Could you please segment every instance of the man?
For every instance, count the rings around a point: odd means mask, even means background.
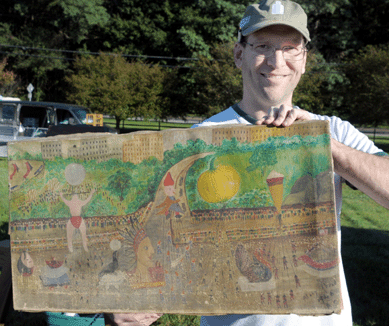
[[[221,124],[249,124],[283,126],[288,127],[296,120],[329,120],[332,138],[331,145],[335,174],[336,205],[338,218],[338,234],[340,238],[341,183],[344,179],[368,195],[381,205],[389,209],[389,158],[379,149],[365,136],[348,123],[334,117],[319,116],[293,106],[292,101],[293,92],[305,70],[307,56],[306,45],[310,40],[309,32],[307,28],[307,16],[298,4],[287,0],[265,0],[260,3],[248,7],[240,24],[239,37],[234,49],[235,65],[242,70],[243,86],[243,98],[239,103],[193,127],[210,126]],[[352,326],[351,307],[346,285],[342,264],[340,264],[342,293],[344,308],[340,315],[334,315],[316,317],[312,316],[282,315],[246,315],[202,316],[201,325],[206,326],[232,325],[236,326],[263,325],[304,326],[333,325]]]
[[[283,126],[288,127],[296,120],[329,120],[333,139],[331,143],[335,172],[336,201],[338,218],[340,218],[341,200],[341,180],[346,180],[367,194],[381,205],[389,209],[389,160],[383,152],[350,124],[334,117],[330,118],[309,113],[292,105],[293,92],[305,70],[307,54],[305,47],[310,40],[307,24],[307,16],[298,4],[290,1],[265,0],[259,4],[248,7],[240,24],[239,37],[234,49],[235,65],[242,70],[243,86],[243,98],[239,103],[193,127],[210,126],[221,124],[249,124]],[[320,316],[321,317],[289,315],[245,315],[203,316],[201,320],[201,326],[257,326],[261,325],[272,326],[329,326],[333,325],[352,326],[351,308],[342,265],[340,266],[344,310],[340,315]],[[114,318],[119,325],[139,325],[133,315],[115,315]]]

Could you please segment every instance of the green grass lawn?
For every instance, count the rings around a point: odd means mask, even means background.
[[[389,325],[389,302],[388,298],[389,288],[389,284],[387,281],[389,277],[389,211],[377,204],[367,196],[357,190],[352,190],[348,187],[344,185],[342,217],[341,215],[342,231],[342,242],[341,246],[343,261],[349,293],[351,300],[355,325],[365,326],[374,325]]]
[[[182,123],[170,123],[158,121],[157,122],[153,121],[140,121],[125,120],[120,123],[120,132],[126,132],[144,130],[152,130],[156,131],[173,128],[188,128],[192,126],[192,124]],[[111,119],[105,118],[103,123],[115,129],[116,125],[115,119]]]
[[[342,218],[342,254],[348,287],[352,304],[355,326],[370,326],[375,325],[380,326],[389,325],[389,302],[388,298],[389,288],[389,211],[383,208],[358,190],[352,190],[344,185]],[[0,207],[0,240],[7,238],[8,214],[8,176],[6,159],[0,159]],[[28,313],[14,312],[11,305],[5,325],[23,326],[28,325],[45,326],[44,315],[40,313]],[[180,315],[165,315],[153,325],[174,326],[199,325],[199,317]],[[389,153],[389,138],[378,138],[375,143]]]

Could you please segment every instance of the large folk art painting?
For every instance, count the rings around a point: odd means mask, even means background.
[[[101,134],[86,134],[59,136],[10,144],[8,158],[10,201],[10,224],[14,305],[17,310],[42,311],[100,312],[154,312],[198,314],[253,313],[320,315],[340,311],[339,261],[329,126],[326,121],[297,123],[287,128],[274,128],[262,126],[223,126],[153,132],[137,132],[123,135]]]

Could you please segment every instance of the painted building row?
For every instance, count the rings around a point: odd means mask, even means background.
[[[280,128],[264,126],[261,128],[251,128],[245,125],[241,126],[237,126],[233,128],[229,127],[222,127],[213,129],[212,140],[213,145],[221,145],[224,139],[232,140],[232,138],[236,138],[238,142],[242,143],[245,142],[262,142],[266,140],[270,137],[276,137],[280,136],[289,137],[296,135],[300,135],[301,137],[322,135],[327,132],[326,125],[323,124],[312,126],[305,123],[296,123],[287,128]]]
[[[111,159],[117,159],[137,164],[150,157],[153,156],[160,160],[163,160],[163,142],[161,133],[149,133],[147,134],[132,135],[131,139],[124,137],[116,141],[112,141],[112,138],[99,136],[94,139],[89,139],[83,138],[64,141],[60,139],[45,141],[41,143],[42,158],[45,160],[53,159],[59,156],[66,158],[71,157],[86,161],[95,160],[99,162]]]

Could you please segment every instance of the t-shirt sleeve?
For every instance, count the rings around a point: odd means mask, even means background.
[[[342,143],[347,146],[367,153],[379,155],[387,155],[379,148],[364,134],[354,127],[350,122],[344,121],[337,117],[332,116],[332,117],[317,115],[311,113],[312,118],[316,120],[326,120],[330,122],[331,136],[336,140]]]
[[[201,123],[192,125],[191,129],[192,128],[201,127],[207,127],[219,125],[240,124],[249,124],[249,122],[247,121],[242,117],[238,114],[237,115],[236,111],[231,107],[205,120]]]

